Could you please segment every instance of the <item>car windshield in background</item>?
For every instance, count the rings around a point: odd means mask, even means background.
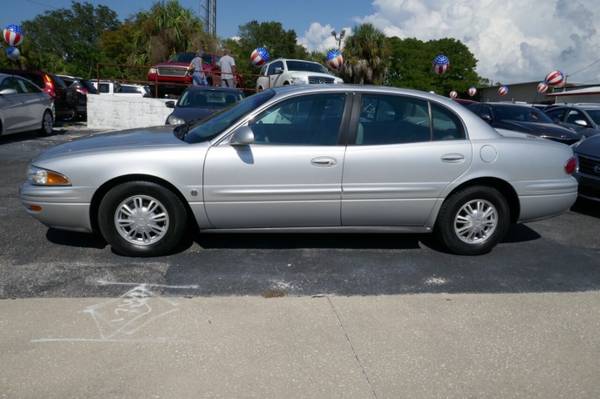
[[[178,53],[174,55],[169,59],[171,62],[190,63],[193,58],[195,57],[195,53]]]
[[[311,62],[295,61],[289,61],[288,59],[287,64],[288,70],[293,71],[301,71],[321,73],[329,73],[325,67],[320,64]]]
[[[194,143],[203,142],[214,138],[253,110],[259,107],[275,95],[274,90],[267,90],[248,97],[239,102],[235,107],[225,108],[221,111],[205,119],[193,128],[185,135],[184,140],[189,143]]]
[[[553,123],[549,117],[541,111],[535,108],[531,107],[513,106],[509,105],[505,106],[501,105],[495,105],[493,108],[494,113],[497,120],[519,121],[524,122]]]
[[[56,84],[57,85],[64,89],[68,88],[67,87],[66,83],[62,80],[63,79],[55,75],[53,77]]]
[[[600,109],[596,110],[586,110],[587,113],[597,125],[600,125]]]
[[[242,94],[234,92],[226,91],[200,90],[187,90],[179,100],[177,107],[187,108],[194,107],[214,107],[218,108],[227,107],[239,102],[242,98]]]

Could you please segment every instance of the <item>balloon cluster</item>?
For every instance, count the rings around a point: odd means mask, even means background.
[[[255,66],[261,66],[269,61],[270,57],[269,53],[267,49],[263,47],[260,47],[253,50],[250,56],[251,63]]]
[[[14,61],[18,60],[20,56],[20,52],[17,47],[23,42],[24,36],[21,27],[17,25],[11,24],[5,27],[3,31],[3,37],[6,42],[9,46],[5,50],[6,56],[10,59]]]
[[[335,70],[339,69],[343,64],[344,61],[343,58],[341,51],[336,49],[333,49],[328,52],[326,57],[326,61],[329,67]]]

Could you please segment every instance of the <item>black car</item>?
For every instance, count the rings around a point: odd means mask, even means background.
[[[575,143],[581,140],[582,135],[564,127],[557,125],[544,113],[538,109],[532,106],[519,104],[497,103],[479,103],[466,106],[495,128],[510,130],[533,135],[570,145]]]
[[[68,97],[75,97],[75,104],[77,115],[80,119],[85,119],[87,115],[87,94],[98,94],[98,92],[94,85],[88,80],[82,78],[65,75],[56,75],[64,81],[68,88]]]
[[[67,85],[59,76],[42,71],[28,71],[8,69],[0,69],[0,73],[10,74],[20,76],[30,80],[34,83],[41,89],[52,97],[54,101],[56,119],[69,120],[73,119],[76,114],[76,104],[77,100],[76,96],[69,92]]]
[[[174,109],[167,119],[166,124],[174,125],[178,125],[193,121],[202,119],[222,109],[233,105],[240,101],[243,97],[243,93],[240,89],[229,88],[203,87],[191,86],[186,89],[177,102],[171,101],[166,101],[166,106]]]
[[[590,137],[600,133],[600,104],[573,104],[571,105],[567,105],[555,106],[545,111],[545,112],[555,123],[575,131],[585,137]]]
[[[577,157],[579,165],[579,169],[575,175],[579,183],[579,196],[591,200],[600,201],[600,135],[596,135],[585,140],[575,146],[574,151]]]

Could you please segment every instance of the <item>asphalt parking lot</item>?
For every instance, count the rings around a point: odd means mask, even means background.
[[[598,290],[600,286],[600,206],[592,203],[579,203],[568,213],[553,219],[514,227],[504,242],[488,255],[473,257],[454,256],[440,251],[428,236],[400,235],[241,235],[225,234],[196,236],[191,246],[182,252],[168,257],[148,259],[135,259],[118,256],[100,239],[90,235],[50,230],[26,214],[17,199],[18,187],[25,177],[27,163],[44,149],[82,136],[102,133],[69,126],[52,136],[40,139],[34,133],[0,137],[0,215],[4,225],[0,232],[0,298],[113,296],[123,293],[120,286],[106,283],[121,282],[155,284],[167,286],[186,285],[187,289],[170,292],[168,287],[162,288],[160,293],[193,296],[229,295],[298,296],[326,294],[349,295],[366,295],[428,293],[492,293],[571,292]]]

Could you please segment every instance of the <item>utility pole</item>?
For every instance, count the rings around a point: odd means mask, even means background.
[[[345,31],[343,28],[338,37],[338,35],[337,33],[334,29],[331,33],[331,34],[335,39],[337,42],[338,46],[338,50],[341,50],[341,43],[345,35]]]
[[[211,35],[216,37],[216,24],[217,4],[217,0],[201,0],[200,5],[200,13],[201,17],[204,27],[205,31]]]

